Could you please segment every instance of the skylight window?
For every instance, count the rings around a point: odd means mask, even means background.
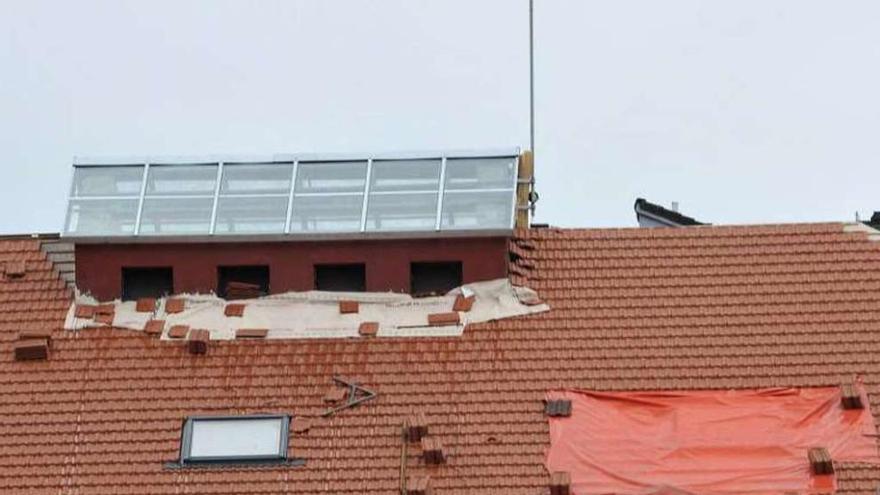
[[[519,150],[497,152],[380,154],[353,156],[290,156],[251,161],[173,160],[132,164],[133,159],[107,163],[100,161],[75,164],[64,235],[82,238],[175,236],[194,237],[248,235],[286,235],[297,236],[407,232],[482,231],[512,230]]]
[[[246,416],[191,417],[186,420],[183,428],[180,459],[182,464],[207,463],[271,461],[283,461],[287,459],[290,417],[282,415],[255,415]]]

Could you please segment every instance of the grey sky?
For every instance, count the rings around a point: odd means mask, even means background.
[[[527,0],[239,1],[0,1],[0,212],[0,232],[57,231],[61,226],[72,155],[256,153],[471,148],[528,145]],[[614,1],[536,0],[537,131],[538,220],[566,226],[633,226],[632,201],[640,195],[665,204],[678,199],[684,212],[715,223],[755,223],[852,219],[854,211],[880,210],[878,151],[880,123],[880,1],[750,0],[722,1],[672,0]]]

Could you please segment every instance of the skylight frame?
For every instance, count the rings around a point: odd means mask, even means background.
[[[220,238],[253,239],[391,237],[408,237],[474,235],[499,235],[514,229],[516,214],[516,195],[520,149],[503,150],[359,154],[297,155],[275,155],[268,157],[229,157],[163,158],[143,157],[140,162],[136,159],[75,159],[62,236],[85,242],[98,242],[116,239],[206,241]],[[157,233],[144,231],[144,207],[146,200],[164,198],[175,199],[199,198],[211,202],[210,223],[206,231]],[[86,200],[136,200],[137,206],[133,232],[126,230],[124,224],[116,231],[94,232],[69,230],[73,205]],[[278,226],[256,231],[217,232],[219,204],[229,198],[274,199],[279,202],[286,198],[286,210],[282,216],[278,204],[274,209],[280,217],[272,221]],[[132,166],[141,168],[141,190],[138,196],[90,197],[75,195],[74,186],[79,168]],[[371,198],[383,196],[403,196],[411,195],[435,195],[435,215],[431,222],[433,230],[426,221],[423,228],[396,227],[398,219],[393,213],[389,219],[393,227],[381,228],[370,215]],[[474,188],[465,190],[446,187],[448,161],[457,159],[505,159],[511,162],[513,170],[507,187]],[[297,191],[303,163],[319,165],[326,162],[357,162],[365,165],[364,186],[356,191]],[[413,189],[373,190],[374,162],[415,161],[436,160],[441,163],[436,189],[427,189],[422,185],[413,185]],[[150,169],[157,167],[191,166],[204,165],[216,168],[213,194],[197,193],[149,194],[148,187]],[[284,192],[229,193],[222,190],[226,165],[238,167],[279,165],[290,168],[290,188]],[[473,219],[462,226],[444,226],[444,196],[461,193],[476,196],[483,193],[497,194],[489,218],[496,222],[482,226],[480,210],[475,211]],[[346,213],[344,206],[339,212],[314,210],[313,216],[299,219],[312,224],[303,228],[294,228],[297,213],[310,211],[298,209],[297,198],[322,197],[330,201],[343,196],[359,197],[361,205],[355,221],[354,209]],[[496,221],[502,217],[500,195],[508,195],[503,216],[508,221],[504,226]],[[341,227],[334,230],[333,223],[338,223]],[[354,221],[346,220],[350,212]],[[411,221],[418,224],[417,217]]]
[[[204,416],[190,416],[185,419],[181,432],[179,460],[181,465],[222,464],[260,463],[283,462],[288,461],[288,455],[290,431],[290,424],[293,419],[291,415],[281,414],[254,414],[256,415]],[[227,421],[240,421],[245,422],[255,420],[280,420],[279,446],[276,455],[235,455],[213,456],[192,456],[194,422]]]

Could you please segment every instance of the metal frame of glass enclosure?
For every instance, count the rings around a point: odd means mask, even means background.
[[[266,157],[242,157],[75,159],[63,236],[85,242],[141,239],[208,240],[230,236],[238,240],[272,238],[405,237],[448,235],[494,235],[508,233],[514,228],[519,148],[478,152],[399,153],[391,154],[274,155]]]

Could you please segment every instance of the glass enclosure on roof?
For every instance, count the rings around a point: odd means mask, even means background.
[[[322,234],[508,230],[513,227],[518,151],[510,150],[503,153],[430,155],[374,156],[335,158],[310,157],[238,162],[215,160],[146,163],[75,163],[64,232],[65,237],[258,235],[263,234],[299,235]]]

